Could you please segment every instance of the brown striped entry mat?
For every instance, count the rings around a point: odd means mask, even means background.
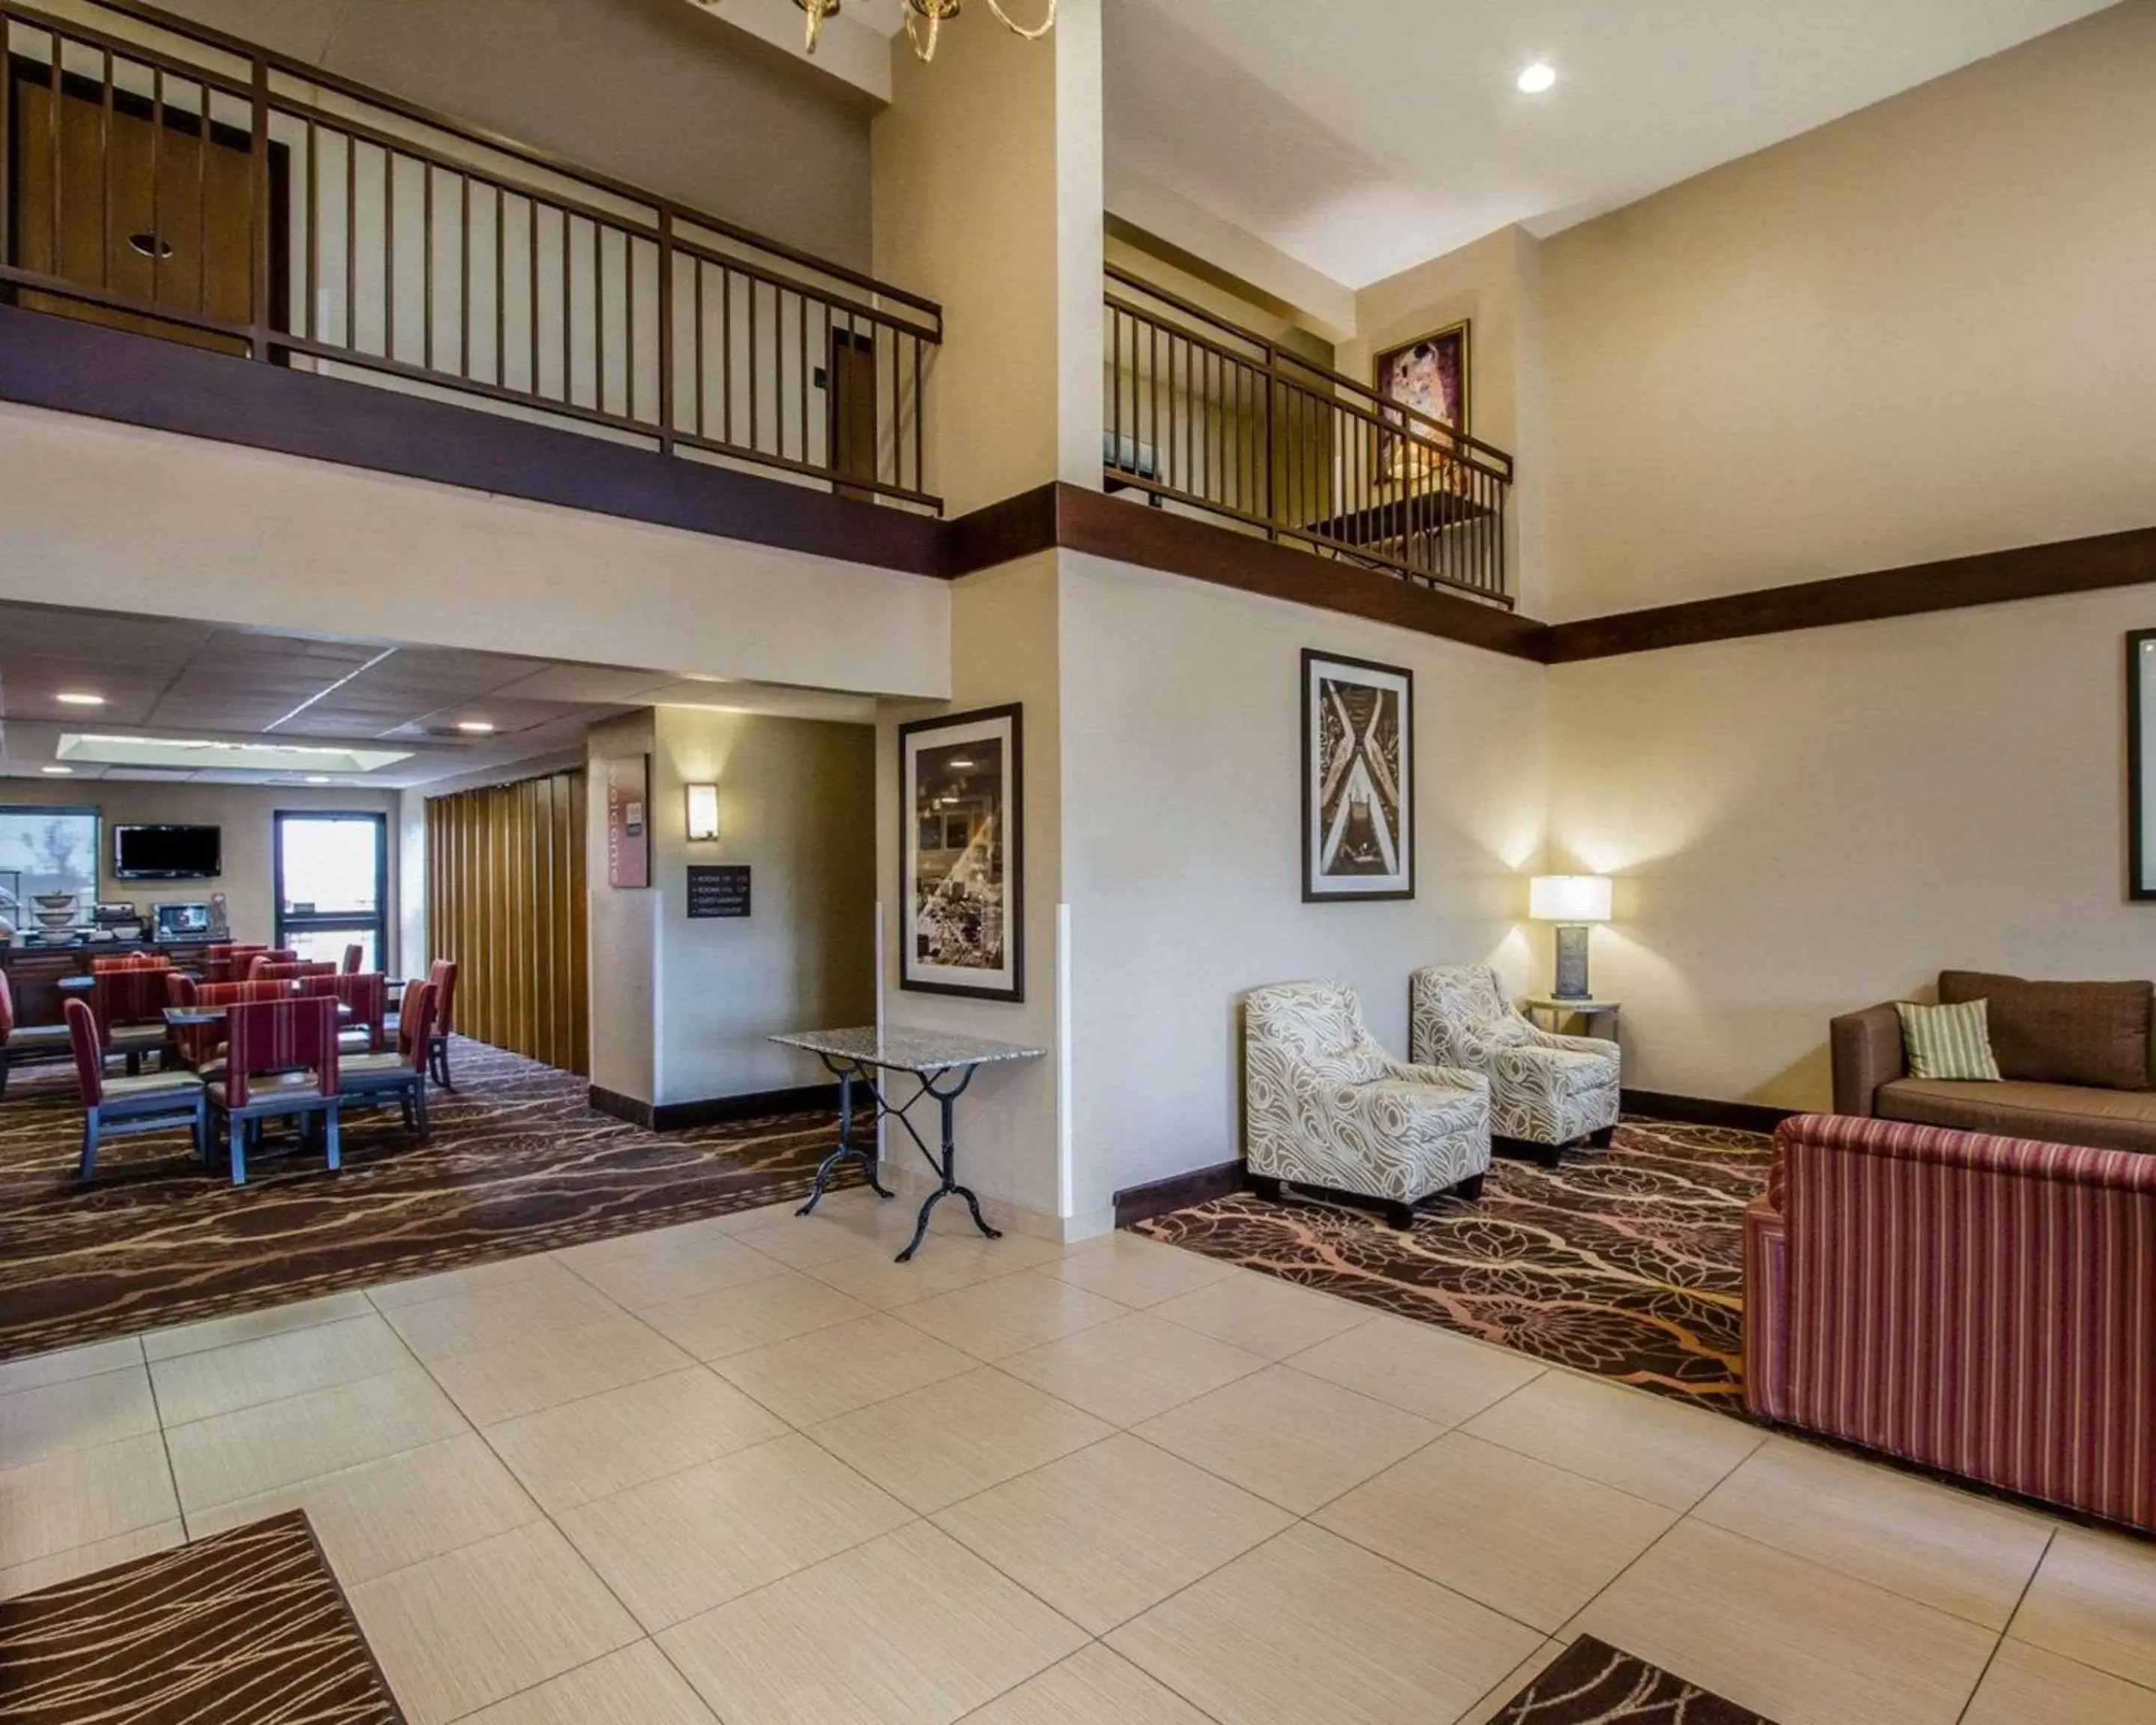
[[[406,1725],[303,1512],[294,1512],[0,1603],[0,1720],[39,1725]]]
[[[1683,1679],[1592,1638],[1583,1637],[1541,1673],[1493,1719],[1491,1725],[1774,1725],[1763,1716],[1707,1692]]]

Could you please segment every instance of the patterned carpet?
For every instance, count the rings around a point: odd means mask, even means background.
[[[1148,1235],[1550,1360],[1742,1416],[1742,1209],[1766,1184],[1770,1140],[1730,1129],[1629,1120],[1609,1150],[1569,1153],[1559,1170],[1503,1158],[1493,1164],[1480,1204],[1441,1199],[1419,1214],[1412,1236],[1385,1228],[1369,1210],[1301,1199],[1274,1204],[1245,1192],[1137,1224]]]
[[[341,1173],[327,1174],[316,1153],[251,1158],[246,1188],[201,1171],[182,1132],[108,1141],[89,1189],[75,1180],[81,1117],[71,1075],[54,1065],[18,1070],[0,1106],[0,1359],[382,1281],[770,1204],[805,1194],[835,1129],[824,1115],[790,1115],[660,1136],[589,1108],[584,1080],[460,1038],[452,1056],[458,1091],[432,1092],[433,1142],[421,1147],[402,1131],[393,1110],[346,1117]]]
[[[26,1725],[80,1725],[121,1721],[144,1725],[405,1725],[303,1512],[294,1512],[0,1604],[0,1715]]]
[[[1491,1725],[1773,1725],[1761,1716],[1696,1687],[1689,1682],[1589,1636],[1576,1641],[1491,1721]]]

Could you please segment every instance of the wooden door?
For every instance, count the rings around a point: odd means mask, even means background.
[[[830,468],[842,476],[873,481],[877,478],[877,377],[875,342],[871,334],[834,329],[831,333],[828,399]],[[840,485],[838,495],[869,499],[873,492]]]
[[[428,798],[426,805],[428,919],[429,958],[453,958],[459,963],[456,1014],[459,1032],[573,1073],[589,1073],[584,772],[578,768],[502,786]]]
[[[115,88],[72,74],[53,84],[50,67],[18,59],[10,68],[9,197],[12,258],[18,267],[141,303],[246,326],[253,319],[254,155],[248,133]],[[23,288],[16,303],[35,309],[230,352],[247,351],[239,339],[59,295]],[[285,151],[273,147],[273,208]],[[283,275],[280,245],[274,248],[273,280]]]

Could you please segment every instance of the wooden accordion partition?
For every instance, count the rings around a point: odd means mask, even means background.
[[[588,1075],[589,1053],[586,877],[586,774],[576,768],[505,785],[430,798],[426,802],[429,946],[432,956],[456,958],[460,964],[455,1013],[458,1032],[578,1075]]]

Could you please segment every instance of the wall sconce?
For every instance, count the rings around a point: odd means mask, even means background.
[[[1543,876],[1531,880],[1531,918],[1557,923],[1557,961],[1553,999],[1583,1000],[1591,999],[1588,963],[1590,924],[1610,921],[1612,911],[1612,881],[1607,876]]]
[[[685,785],[686,803],[686,837],[691,842],[714,841],[720,837],[718,788],[715,783],[689,783]]]

